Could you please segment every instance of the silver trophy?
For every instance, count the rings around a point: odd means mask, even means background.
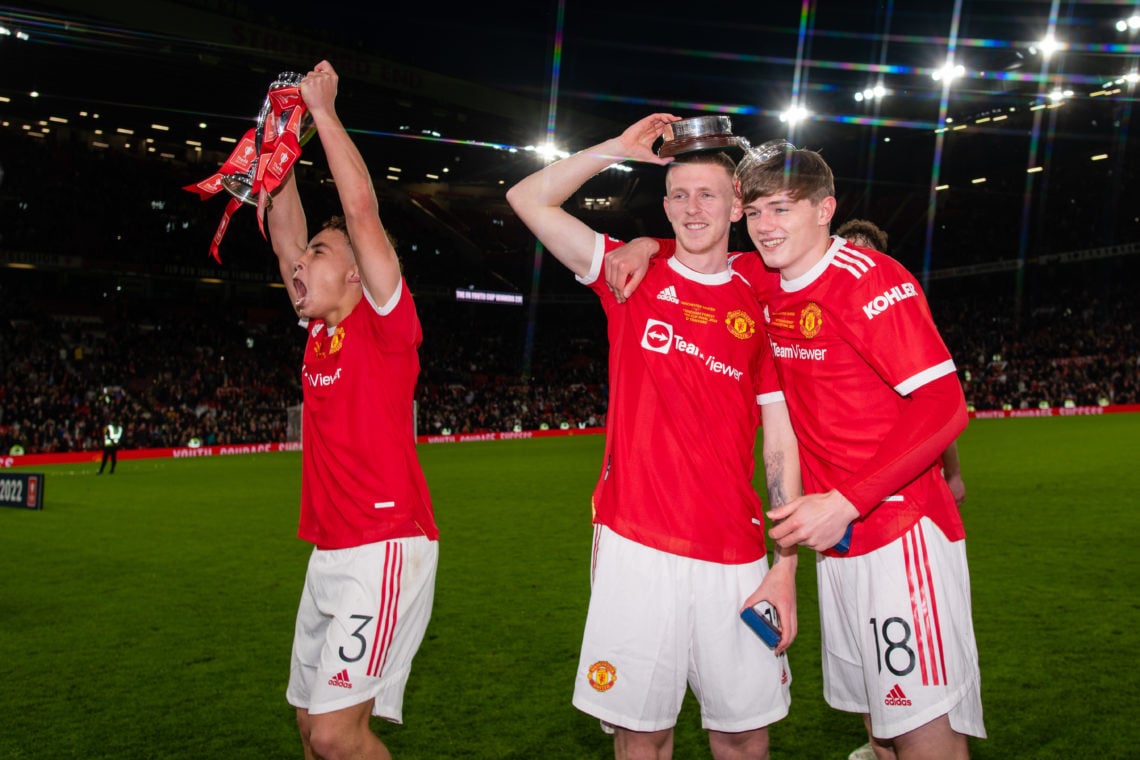
[[[253,188],[264,141],[267,122],[274,113],[273,102],[273,90],[289,87],[298,87],[305,75],[295,72],[280,72],[270,87],[257,118],[255,133],[255,154],[247,171],[240,173],[224,174],[221,179],[222,186],[235,198],[246,204],[257,206],[258,200]],[[311,115],[306,112],[302,118],[297,142],[302,146],[310,140],[316,131]],[[277,120],[269,125],[273,136],[280,135],[285,128],[291,114],[291,109],[287,109],[277,114]]]
[[[746,139],[742,137],[740,141],[740,146],[744,151],[744,155],[736,164],[735,177],[739,180],[742,175],[749,172],[753,168],[758,166],[779,156],[785,156],[790,152],[796,150],[796,146],[785,139],[773,139],[753,148]]]
[[[664,132],[664,141],[658,150],[659,157],[670,157],[689,152],[730,147],[742,147],[747,149],[747,140],[733,135],[731,121],[728,116],[717,115],[686,118],[667,125]]]

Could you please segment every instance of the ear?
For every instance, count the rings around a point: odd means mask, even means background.
[[[346,282],[355,284],[361,282],[358,266],[353,266],[348,272],[346,276]]]
[[[829,227],[837,207],[837,199],[833,196],[828,196],[819,202],[818,209],[818,225],[827,228]]]
[[[734,192],[730,220],[734,223],[740,220],[743,216],[743,206],[742,199],[738,192]]]

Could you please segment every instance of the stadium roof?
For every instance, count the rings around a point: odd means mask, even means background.
[[[342,73],[340,109],[372,167],[397,166],[392,183],[509,185],[539,164],[524,148],[549,143],[571,152],[618,133],[627,124],[652,111],[730,114],[735,132],[756,143],[779,136],[822,151],[836,170],[840,191],[906,187],[922,200],[940,187],[963,187],[1005,173],[1019,193],[1026,173],[1066,162],[1081,168],[1095,159],[1116,181],[1135,158],[1136,138],[1131,130],[1140,45],[1136,3],[1021,0],[832,0],[767,2],[618,3],[599,0],[514,0],[480,3],[361,3],[333,0],[301,5],[294,0],[157,0],[153,2],[52,0],[22,7],[0,6],[0,60],[4,65],[0,116],[30,130],[60,128],[50,117],[92,127],[97,112],[105,135],[123,128],[180,158],[197,149],[229,152],[222,138],[238,136],[251,125],[268,83],[279,70],[305,70],[324,56]],[[794,105],[807,112],[798,124],[786,117]],[[955,75],[934,77],[949,62]],[[623,193],[637,184],[636,170]]]

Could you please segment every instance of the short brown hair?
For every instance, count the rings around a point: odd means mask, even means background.
[[[734,176],[736,169],[736,163],[729,155],[722,151],[703,150],[680,154],[666,167],[668,172],[673,166],[682,165],[715,165],[724,168],[730,178]]]
[[[830,168],[818,152],[799,148],[787,144],[786,148],[777,151],[760,161],[749,161],[747,156],[742,160],[737,172],[743,204],[747,204],[761,197],[771,196],[786,191],[793,200],[808,199],[814,205],[835,193],[834,177]]]
[[[836,230],[836,235],[849,240],[854,237],[863,237],[870,243],[870,247],[880,252],[887,252],[888,234],[872,222],[862,219],[849,219]]]

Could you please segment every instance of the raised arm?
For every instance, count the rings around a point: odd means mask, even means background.
[[[555,257],[577,275],[584,276],[589,273],[594,247],[594,231],[588,226],[561,207],[586,181],[612,164],[626,160],[635,160],[665,165],[672,159],[662,159],[652,152],[652,145],[668,124],[680,118],[669,114],[653,114],[635,123],[620,135],[554,163],[520,181],[507,192],[507,199],[518,216]]]
[[[364,287],[376,304],[383,305],[390,299],[400,282],[401,273],[398,258],[379,217],[378,202],[367,167],[359,151],[346,131],[334,108],[339,76],[327,61],[321,61],[301,82],[302,96],[313,118],[340,200],[354,256]]]
[[[296,304],[298,297],[293,286],[293,277],[296,261],[304,254],[308,242],[306,218],[296,185],[294,173],[291,169],[285,179],[274,193],[273,202],[267,213],[270,240],[274,252],[278,259],[280,273],[292,304]]]

